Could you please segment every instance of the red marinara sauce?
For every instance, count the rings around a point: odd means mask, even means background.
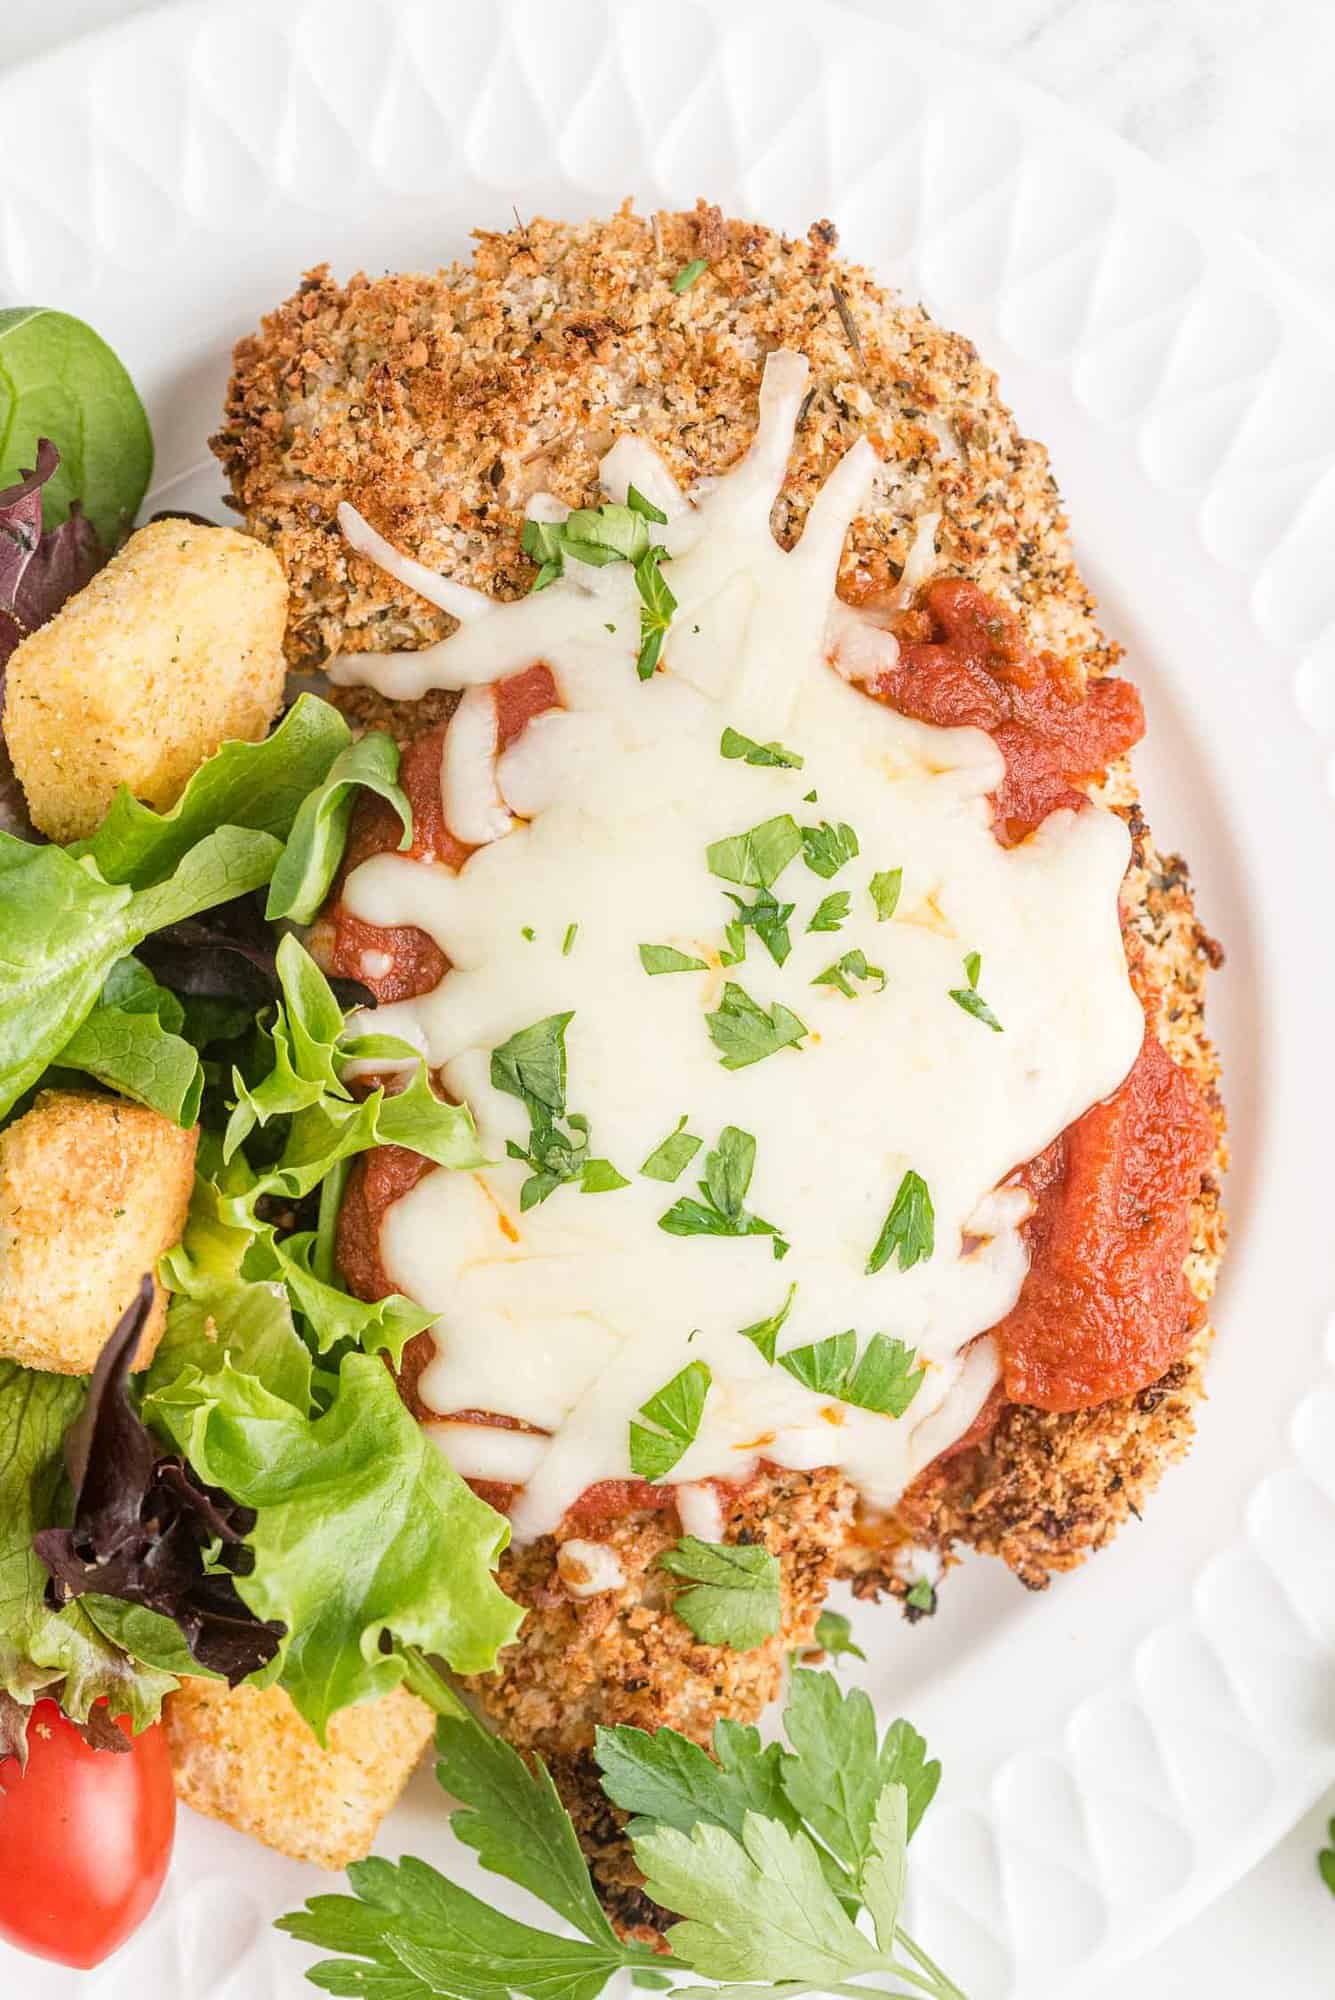
[[[1005,759],[1005,777],[994,798],[994,833],[1004,846],[1023,840],[1052,810],[1084,803],[1076,781],[1092,777],[1139,741],[1145,729],[1140,694],[1130,682],[1110,676],[1083,686],[1051,654],[1035,655],[1027,648],[1017,618],[973,583],[958,578],[931,582],[901,624],[899,659],[868,688],[873,697],[908,717],[943,727],[972,726],[990,733]]]
[[[350,915],[338,899],[344,879],[360,863],[378,854],[396,851],[403,833],[399,817],[387,800],[364,790],[355,809],[333,907],[334,923],[328,968],[332,973],[361,981],[382,1004],[415,998],[434,989],[449,968],[446,956],[428,934],[414,926],[380,927]],[[455,839],[445,824],[441,788],[441,759],[447,721],[417,739],[403,752],[398,780],[412,807],[413,836],[408,858],[442,862],[457,871],[475,850]],[[495,684],[499,748],[505,749],[532,718],[560,704],[551,669],[540,663]],[[387,970],[373,975],[366,970],[366,953],[382,954],[391,961]]]

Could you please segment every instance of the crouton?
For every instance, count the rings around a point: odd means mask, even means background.
[[[282,702],[287,588],[280,565],[269,550],[236,530],[206,527],[171,518],[138,530],[113,560],[46,625],[19,644],[8,665],[4,723],[9,751],[35,824],[53,839],[68,841],[92,835],[121,783],[154,809],[170,808],[199,764],[228,739],[262,739]]]
[[[191,1193],[197,1130],[183,1130],[157,1112],[118,1098],[75,1092],[41,1092],[34,1107],[0,1134],[0,1355],[28,1367],[64,1374],[86,1374],[157,1257],[181,1238]],[[165,1297],[160,1287],[138,1348],[135,1366],[146,1367],[156,1349],[165,1317]]]
[[[427,1705],[402,1688],[379,1700],[339,1711],[328,1725],[329,1748],[323,1750],[287,1694],[277,1687],[263,1689],[244,1684],[231,1691],[222,1682],[188,1679],[164,1704],[164,1720],[178,1798],[198,1812],[219,1819],[291,1857],[338,1871],[368,1853],[381,1820],[396,1802],[431,1735],[434,1719]]]

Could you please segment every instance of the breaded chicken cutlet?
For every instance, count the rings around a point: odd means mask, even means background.
[[[335,281],[322,267],[238,349],[224,425],[214,442],[246,526],[278,553],[292,594],[286,646],[292,668],[317,671],[334,655],[424,647],[452,630],[451,618],[351,551],[336,525],[338,503],[349,500],[399,551],[505,601],[529,591],[534,569],[519,547],[526,502],[541,489],[577,508],[597,500],[599,459],[627,431],[649,441],[682,487],[729,469],[751,443],[763,360],[781,345],[804,353],[812,370],[787,479],[770,518],[783,547],[797,541],[812,496],[854,440],[869,437],[883,465],[876,503],[857,519],[843,551],[838,589],[853,604],[888,595],[905,572],[971,578],[1016,615],[1030,648],[1056,654],[1077,684],[1103,677],[1118,660],[1077,571],[1045,449],[1020,436],[975,348],[837,259],[834,227],[821,221],[799,242],[699,204],[694,213],[565,225],[538,220],[506,233],[480,233],[473,263],[433,275]],[[1057,1414],[1009,1404],[986,1435],[930,1465],[887,1519],[867,1519],[850,1484],[836,1471],[761,1473],[725,1509],[724,1540],[763,1542],[782,1564],[783,1628],[750,1653],[703,1645],[671,1610],[671,1590],[654,1562],[678,1534],[674,1513],[634,1511],[599,1530],[619,1558],[624,1585],[590,1598],[571,1594],[556,1562],[562,1532],[506,1555],[502,1581],[530,1613],[519,1641],[475,1692],[508,1739],[546,1755],[577,1819],[611,1909],[626,1926],[655,1925],[588,1756],[596,1723],[670,1724],[703,1741],[718,1712],[752,1720],[777,1690],[787,1651],[809,1641],[826,1587],[845,1576],[860,1595],[908,1592],[915,1552],[969,1545],[1000,1556],[1031,1589],[1103,1545],[1189,1445],[1209,1333],[1202,1316],[1187,1348],[1157,1383],[1093,1409]],[[1205,1307],[1224,1240],[1217,1185],[1226,1157],[1215,1057],[1203,1027],[1204,973],[1220,956],[1196,918],[1185,864],[1154,849],[1125,767],[1116,767],[1094,793],[1128,820],[1134,844],[1122,910],[1131,978],[1163,1046],[1204,1091],[1217,1127],[1217,1156],[1192,1207],[1188,1284]],[[361,688],[338,695],[348,714],[408,742],[449,715],[457,697],[443,692],[397,705]],[[672,281],[693,258],[706,260],[708,281],[675,291]]]

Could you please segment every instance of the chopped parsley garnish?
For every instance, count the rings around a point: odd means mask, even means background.
[[[789,814],[776,816],[741,833],[713,843],[706,848],[706,861],[710,872],[721,879],[745,887],[769,889],[803,847],[803,834]]]
[[[573,922],[567,926],[562,943],[561,950],[562,956],[569,956],[575,942],[579,926],[577,922]]]
[[[851,1330],[788,1351],[776,1357],[780,1366],[811,1391],[875,1413],[901,1417],[920,1388],[925,1372],[917,1363],[916,1351],[895,1338],[879,1333],[873,1335],[859,1356],[857,1334]]]
[[[688,955],[671,946],[647,944],[638,945],[640,961],[645,972],[651,976],[664,974],[709,969],[705,961]]]
[[[536,934],[535,929],[531,926],[524,926],[521,930],[521,934],[525,940],[531,942],[535,940]]]
[[[1335,1896],[1335,1816],[1328,1822],[1327,1835],[1330,1845],[1320,1850],[1317,1856],[1318,1871],[1327,1889]]]
[[[858,837],[852,828],[844,822],[835,826],[823,821],[818,827],[802,827],[800,834],[806,865],[824,879],[830,879],[850,860],[860,853]]]
[[[866,1265],[867,1276],[880,1272],[893,1253],[897,1255],[902,1272],[931,1257],[934,1247],[934,1211],[927,1185],[917,1172],[910,1170],[904,1174],[884,1224]]]
[[[728,967],[744,961],[746,954],[746,927],[738,920],[725,925],[726,949],[721,950],[719,956],[721,966]]]
[[[879,872],[871,877],[870,892],[876,911],[877,922],[886,921],[893,916],[899,901],[902,887],[903,867]]]
[[[811,985],[828,985],[834,987],[850,999],[858,996],[850,980],[855,979],[863,982],[878,981],[877,991],[884,991],[887,981],[883,968],[869,964],[861,949],[852,949],[811,981]]]
[[[844,1653],[865,1662],[867,1655],[852,1639],[850,1619],[843,1614],[826,1609],[819,1614],[814,1631],[814,1644],[833,1659],[837,1659]]]
[[[684,1536],[675,1548],[661,1554],[658,1566],[693,1587],[678,1591],[673,1610],[702,1642],[742,1652],[752,1650],[779,1630],[781,1619],[780,1569],[777,1557],[758,1544],[710,1543]]]
[[[661,1480],[674,1468],[697,1436],[712,1378],[707,1364],[693,1360],[640,1407],[638,1414],[646,1423],[631,1421],[629,1429],[629,1451],[631,1467],[637,1477],[650,1481]]]
[[[700,1235],[734,1238],[756,1235],[770,1236],[776,1261],[787,1254],[789,1246],[775,1225],[749,1212],[744,1205],[754,1170],[756,1143],[753,1136],[729,1125],[721,1133],[717,1148],[706,1154],[704,1179],[697,1184],[703,1201],[682,1196],[659,1221],[659,1227],[669,1234],[684,1237]]]
[[[521,1031],[492,1052],[490,1070],[491,1087],[518,1099],[528,1111],[531,1127],[528,1148],[507,1140],[506,1155],[526,1163],[532,1172],[521,1188],[520,1205],[522,1213],[546,1200],[558,1187],[578,1180],[582,1193],[608,1192],[630,1184],[607,1160],[589,1158],[589,1120],[579,1114],[567,1114],[565,1030],[573,1016],[570,1012],[548,1017]]]
[[[671,280],[671,290],[679,295],[691,288],[703,274],[708,267],[708,261],[703,258],[695,258],[682,267]]]
[[[788,1318],[797,1289],[796,1283],[790,1285],[782,1306],[771,1316],[740,1329],[740,1335],[754,1345],[768,1364],[774,1365],[778,1335]]]
[[[654,544],[635,565],[635,578],[641,600],[640,617],[641,643],[636,665],[638,677],[643,681],[652,678],[658,664],[666,635],[677,607],[677,601],[661,572],[660,564],[664,552],[660,546]]]
[[[669,1183],[676,1181],[704,1142],[700,1138],[686,1131],[687,1114],[683,1114],[673,1132],[646,1158],[639,1171],[644,1176]]]
[[[609,502],[595,508],[575,509],[563,522],[525,521],[520,546],[539,566],[531,590],[541,590],[563,575],[567,558],[598,567],[621,560],[632,564],[641,604],[641,642],[636,671],[642,680],[653,676],[677,602],[659,567],[667,552],[649,536],[650,524],[665,524],[667,516],[632,485],[625,505]]]
[[[785,1048],[798,1046],[809,1031],[799,1019],[778,1001],[767,1012],[737,984],[727,981],[719,1008],[706,1016],[707,1027],[725,1068],[736,1070],[766,1058]]]
[[[949,990],[949,997],[968,1014],[996,1032],[1003,1032],[1002,1025],[991,1008],[977,990],[977,983],[981,970],[981,954],[972,951],[963,959],[968,984],[966,988]]]
[[[928,1579],[924,1577],[916,1580],[906,1594],[905,1603],[920,1614],[932,1614],[936,1607],[936,1595],[934,1587]]]
[[[791,938],[786,924],[795,907],[792,903],[780,904],[770,890],[761,890],[754,902],[748,905],[739,897],[727,891],[728,899],[735,904],[738,914],[735,924],[742,930],[740,958],[745,956],[745,929],[754,929],[776,964],[782,966],[791,951]],[[733,924],[727,928],[731,934]]]
[[[816,789],[812,788],[807,794],[803,795],[803,802],[810,803],[818,802],[818,795]]]
[[[824,897],[806,927],[806,933],[833,932],[838,930],[849,914],[851,899],[849,892],[839,891]]]
[[[777,742],[761,744],[730,727],[725,727],[720,742],[720,753],[725,759],[734,760],[740,759],[750,766],[801,769],[804,763],[803,757]]]

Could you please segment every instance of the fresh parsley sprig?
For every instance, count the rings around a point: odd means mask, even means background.
[[[814,1645],[834,1660],[846,1654],[865,1662],[867,1656],[861,1647],[854,1642],[850,1620],[843,1614],[825,1608],[821,1612],[815,1625]]]
[[[839,891],[824,897],[806,926],[807,933],[835,932],[840,929],[849,914],[851,899],[849,892]]]
[[[499,1914],[421,1861],[366,1860],[348,1870],[352,1896],[317,1896],[278,1926],[290,1936],[332,1953],[307,1974],[322,1990],[378,2000],[429,2000],[443,1992],[462,2000],[596,2000],[614,1974],[627,1969],[643,1983],[688,1972],[725,1988],[731,2000],[789,2000],[816,1989],[858,2000],[877,1994],[965,2000],[960,1990],[900,1925],[908,1843],[935,1793],[941,1770],[917,1732],[901,1719],[879,1737],[870,1700],[858,1690],[842,1693],[831,1674],[795,1670],[784,1715],[785,1743],[762,1744],[758,1731],[721,1718],[714,1727],[712,1754],[671,1729],[599,1728],[594,1752],[608,1799],[631,1818],[627,1830],[650,1896],[681,1919],[668,1930],[666,1954],[618,1939],[602,1913],[574,1832],[544,1765],[491,1737],[420,1658],[413,1654],[412,1687],[437,1708],[438,1781],[463,1803],[452,1815],[453,1828],[487,1868],[535,1896],[578,1935],[566,1938]],[[767,1553],[729,1545],[732,1555]],[[871,1932],[854,1920],[865,1909]]]
[[[748,929],[753,929],[777,965],[783,966],[791,950],[791,936],[788,929],[788,919],[793,915],[795,906],[791,903],[780,903],[768,889],[762,889],[751,904],[731,892],[726,892],[738,913],[735,923],[728,926],[729,933],[740,926],[742,947],[741,957],[745,955],[745,934]]]
[[[659,1220],[661,1230],[680,1237],[702,1235],[736,1238],[759,1234],[771,1238],[774,1258],[783,1259],[790,1246],[775,1225],[749,1212],[744,1205],[754,1170],[756,1147],[754,1136],[729,1125],[722,1130],[717,1147],[706,1155],[704,1179],[697,1184],[703,1201],[681,1196]]]
[[[518,1099],[528,1111],[531,1130],[527,1148],[507,1140],[507,1156],[525,1162],[532,1172],[521,1188],[520,1205],[522,1213],[546,1200],[558,1187],[577,1180],[583,1193],[612,1192],[630,1184],[607,1159],[590,1157],[589,1122],[582,1114],[567,1113],[565,1030],[573,1016],[572,1012],[547,1017],[522,1030],[492,1052],[490,1070],[491,1087]]]

